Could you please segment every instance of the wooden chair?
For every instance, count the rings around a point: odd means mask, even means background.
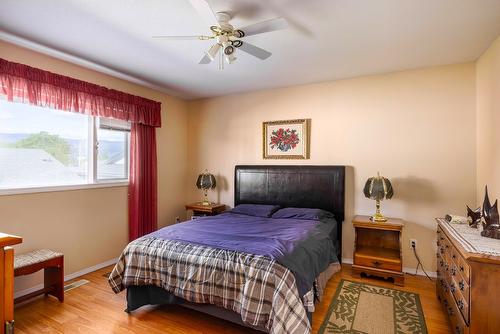
[[[24,296],[15,299],[14,303],[18,303],[42,294],[51,295],[57,298],[60,302],[64,302],[64,254],[45,249],[40,250],[36,250],[28,253],[14,256],[14,277],[28,275],[44,269],[44,287],[41,289]]]

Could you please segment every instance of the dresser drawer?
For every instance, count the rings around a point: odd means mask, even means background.
[[[470,267],[461,255],[460,254],[457,258],[456,264],[458,269],[458,271],[464,280],[469,284],[470,284]]]
[[[449,269],[451,270],[451,262],[453,262],[458,270],[463,279],[470,285],[470,267],[462,256],[453,244],[439,227],[438,229],[438,253],[440,253],[442,258],[444,258],[448,263],[450,267]]]
[[[467,303],[468,304],[470,304],[470,298],[469,289],[470,283],[461,273],[458,265],[457,264],[452,262],[450,266],[449,274],[452,277],[458,292],[463,296]]]
[[[462,316],[462,314],[459,309],[450,290],[446,293],[447,297],[447,302],[445,307],[451,323],[452,333],[457,334],[463,334],[468,333],[468,327]]]
[[[449,319],[452,331],[451,333],[462,334],[469,333],[469,329],[462,316],[456,304],[453,296],[448,288],[446,281],[443,279],[438,279],[438,283],[436,288],[438,297],[441,303],[443,308]]]
[[[449,285],[449,289],[452,294],[454,298],[455,303],[458,309],[461,313],[466,323],[469,323],[469,301],[467,297],[466,299],[460,290],[459,285],[453,277]]]
[[[377,269],[381,269],[395,271],[401,271],[401,262],[382,260],[384,259],[375,259],[371,257],[356,254],[354,257],[354,264],[360,266],[373,268]]]

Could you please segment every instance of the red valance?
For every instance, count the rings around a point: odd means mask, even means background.
[[[125,93],[69,77],[42,70],[25,65],[8,61],[0,58],[0,95],[4,96],[10,101],[18,101],[40,106],[97,116],[119,119],[155,127],[161,127],[161,103],[155,101]]]

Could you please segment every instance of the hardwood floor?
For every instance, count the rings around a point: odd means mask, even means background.
[[[86,279],[91,282],[65,293],[65,303],[59,303],[56,298],[46,297],[41,297],[17,306],[15,310],[15,334],[40,333],[142,333],[152,334],[159,333],[188,334],[186,333],[202,334],[229,333],[233,334],[257,332],[204,314],[177,306],[156,306],[145,307],[134,312],[130,315],[124,312],[125,306],[125,292],[115,295],[111,290],[103,274],[111,271],[112,267],[108,267],[76,279]],[[420,295],[428,330],[430,334],[452,333],[439,303],[436,298],[434,282],[430,282],[425,277],[406,275],[404,288],[394,286],[390,283],[382,281],[364,278],[358,279],[351,277],[350,266],[344,265],[340,273],[336,274],[329,282],[322,302],[318,305],[313,317],[313,333],[317,332],[325,316],[338,284],[341,278],[415,292]]]

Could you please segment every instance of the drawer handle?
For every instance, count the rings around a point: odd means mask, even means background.
[[[448,312],[450,316],[453,315],[453,310],[450,306],[448,309]]]
[[[461,291],[464,291],[465,285],[463,280],[462,279],[459,283],[459,287]]]
[[[464,267],[462,266],[460,266],[460,271],[464,272],[462,271],[464,271]]]
[[[462,300],[460,300],[456,303],[458,304],[458,308],[461,310],[463,310],[464,306],[464,304]]]
[[[451,284],[450,286],[450,290],[453,294],[456,290],[454,284]]]
[[[456,259],[456,255],[454,253],[452,256],[453,259]]]
[[[440,249],[440,253],[443,254],[444,253],[444,249],[442,246]]]
[[[456,270],[457,269],[453,268],[451,270],[451,275],[454,276],[456,275]]]
[[[460,327],[458,326],[456,326],[455,329],[456,334],[461,334],[462,333]]]
[[[378,261],[373,261],[372,264],[376,267],[380,267],[378,266],[382,265],[382,263]]]

